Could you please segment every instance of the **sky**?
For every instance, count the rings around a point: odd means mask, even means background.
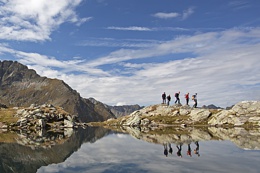
[[[0,0],[0,60],[10,60],[17,61],[36,71],[39,75],[62,80],[75,90],[84,98],[93,98],[109,105],[127,105],[138,104],[142,106],[147,106],[162,103],[161,96],[163,92],[172,97],[170,104],[174,104],[174,93],[180,91],[181,103],[185,103],[184,94],[188,93],[193,94],[198,92],[198,106],[213,104],[222,107],[230,106],[244,100],[260,100],[260,14],[259,10],[260,4],[259,0],[171,0],[56,0]]]

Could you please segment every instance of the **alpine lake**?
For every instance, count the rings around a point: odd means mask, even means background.
[[[87,173],[157,173],[161,172],[190,173],[259,173],[260,169],[260,129],[229,128],[203,127],[166,127],[157,129],[121,127],[117,129],[109,129],[102,127],[85,127],[87,128],[70,129],[54,132],[46,132],[42,131],[34,134],[20,131],[18,132],[0,131],[1,142],[0,145],[0,156],[1,160],[0,173]]]

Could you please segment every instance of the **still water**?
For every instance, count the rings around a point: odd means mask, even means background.
[[[187,173],[213,173],[227,172],[244,173],[260,173],[260,159],[259,142],[258,140],[260,133],[256,130],[249,132],[243,129],[219,130],[195,130],[191,129],[187,130],[170,130],[171,131],[164,130],[164,133],[152,132],[141,132],[137,130],[128,130],[129,134],[120,132],[115,132],[101,128],[89,128],[85,129],[80,129],[72,134],[69,140],[51,148],[35,148],[18,145],[13,146],[16,150],[21,152],[23,156],[16,158],[10,159],[8,164],[8,157],[1,152],[1,160],[2,162],[1,171],[12,172],[19,172],[56,173],[123,173],[147,172],[151,173],[164,172]],[[7,166],[12,167],[12,169],[4,168]],[[3,149],[2,143],[0,149]]]

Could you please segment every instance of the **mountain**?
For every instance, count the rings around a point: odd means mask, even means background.
[[[140,106],[136,104],[137,105],[130,105],[114,106],[108,106],[113,114],[118,118],[119,117],[120,117],[124,116],[129,115],[135,111],[144,108],[144,106]]]
[[[211,104],[207,106],[205,105],[203,105],[202,108],[207,109],[223,109],[223,108],[215,106],[216,105]]]
[[[102,103],[98,101],[93,98],[89,98],[89,99],[93,104],[98,105],[102,104],[114,114],[117,118],[120,117],[124,116],[129,115],[135,111],[144,108],[144,106],[142,106],[142,107],[136,104],[137,105],[130,105],[114,106],[110,106]]]
[[[99,121],[103,121],[112,118],[116,118],[109,108],[100,102],[95,104],[91,100],[83,98],[80,95],[76,90],[74,90],[62,80],[48,78],[39,76],[34,70],[30,69],[26,66],[15,61],[0,61],[0,103],[5,105],[9,107],[27,107],[33,104],[51,104],[57,106],[63,107],[65,111],[69,112],[69,113],[74,115],[78,115],[80,121],[85,122]]]

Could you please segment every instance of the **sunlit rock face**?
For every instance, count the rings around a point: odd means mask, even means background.
[[[254,125],[255,126],[259,126],[260,114],[260,101],[243,101],[238,103],[230,110],[224,110],[219,112],[219,113],[212,115],[212,116],[208,122],[209,125],[216,125],[231,124],[236,126],[240,126],[246,124]]]

